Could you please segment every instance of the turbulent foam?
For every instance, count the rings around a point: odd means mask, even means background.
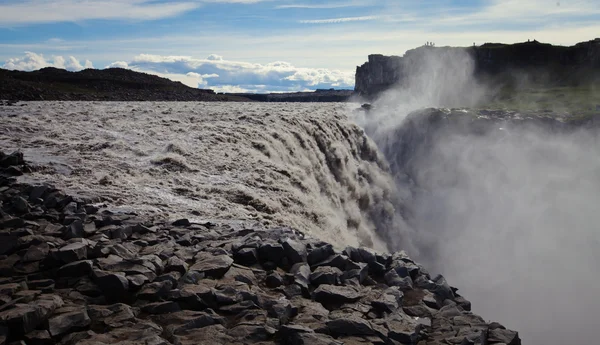
[[[376,148],[359,127],[350,123],[345,116],[347,106],[340,104],[207,103],[157,103],[41,102],[19,107],[6,107],[0,114],[0,142],[4,149],[21,149],[31,161],[54,166],[57,173],[39,172],[33,178],[54,181],[57,187],[73,193],[104,197],[112,205],[130,208],[137,212],[160,217],[186,217],[194,219],[231,219],[255,220],[268,225],[284,225],[293,227],[340,246],[362,244],[385,250],[386,244],[375,234],[397,232],[403,226],[396,214],[393,201],[395,187],[386,165]]]

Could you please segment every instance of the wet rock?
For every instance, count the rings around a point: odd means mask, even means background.
[[[0,222],[0,229],[15,228],[20,228],[24,226],[25,222],[23,219],[19,218],[8,218],[10,219],[5,219],[1,221]]]
[[[488,343],[491,344],[503,343],[509,345],[521,345],[521,340],[519,337],[518,332],[513,331],[500,328],[496,328],[489,331],[488,336]]]
[[[313,293],[313,297],[315,301],[322,303],[324,305],[328,305],[332,303],[348,303],[356,301],[361,297],[360,293],[356,289],[352,287],[346,286],[339,286],[323,284],[318,287]]]
[[[47,330],[35,330],[25,335],[24,339],[25,339],[28,345],[49,345],[54,344],[54,342],[50,334]]]
[[[155,282],[144,285],[141,290],[137,294],[137,298],[150,301],[157,301],[167,296],[172,287],[171,281],[161,281],[159,282]]]
[[[373,307],[382,312],[392,313],[396,311],[402,304],[402,300],[404,296],[403,292],[397,287],[390,287],[381,293],[378,299],[372,301],[371,303]]]
[[[301,286],[297,284],[290,284],[292,285],[288,285],[283,288],[283,292],[286,297],[286,298],[291,299],[297,296],[303,296],[304,291],[305,292]]]
[[[315,269],[310,275],[310,281],[313,285],[318,286],[324,284],[331,285],[335,285],[339,284],[340,278],[343,273],[339,268],[327,266],[320,266]]]
[[[271,338],[275,333],[277,329],[264,325],[249,325],[241,324],[231,328],[227,331],[227,335],[231,336],[235,339],[241,340],[243,342],[254,342],[265,341]]]
[[[343,283],[347,283],[347,282],[355,279],[358,283],[362,284],[368,276],[368,265],[364,263],[352,263],[357,266],[349,266],[352,267],[357,267],[355,268],[350,268],[345,271],[340,278]]]
[[[123,240],[127,239],[131,236],[133,232],[133,227],[117,226],[115,228],[111,229],[110,233],[110,237],[113,239],[119,239]]]
[[[24,213],[28,213],[30,210],[30,206],[28,202],[23,197],[17,196],[13,198],[12,203],[13,207],[17,213],[24,214]]]
[[[195,329],[200,329],[208,326],[225,323],[224,319],[211,310],[198,312],[196,311],[182,310],[182,311],[161,315],[154,318],[154,321],[162,325],[171,333],[175,335],[179,335],[183,334],[187,331]]]
[[[103,253],[112,254],[126,260],[135,260],[139,258],[139,256],[131,250],[122,245],[123,244],[113,244],[106,247],[102,250]]]
[[[22,262],[27,262],[25,263],[40,261],[44,260],[50,252],[50,248],[47,243],[43,243],[35,246],[30,246],[25,253],[22,258]]]
[[[64,265],[60,267],[57,273],[59,277],[78,277],[87,275],[91,273],[93,266],[92,260],[81,260]]]
[[[5,295],[10,297],[12,296],[19,291],[26,290],[28,287],[26,283],[6,283],[8,284],[4,284],[0,285],[0,294]]]
[[[471,302],[467,300],[464,297],[460,296],[456,296],[454,300],[463,310],[467,311],[471,311]]]
[[[307,250],[305,245],[300,242],[293,240],[288,238],[281,243],[285,251],[285,253],[291,264],[302,263],[307,261]]]
[[[48,324],[48,330],[50,334],[54,337],[77,329],[81,329],[86,327],[90,325],[91,321],[89,317],[86,309],[82,308],[82,309],[61,314],[53,317],[49,319]]]
[[[195,263],[188,270],[203,273],[208,276],[216,278],[221,278],[229,269],[233,263],[233,259],[227,255],[219,255],[215,256],[206,252],[202,252],[195,256]]]
[[[178,219],[171,224],[174,226],[180,226],[187,227],[191,225],[190,221],[187,219]]]
[[[84,237],[85,234],[84,229],[83,222],[80,220],[76,220],[66,227],[64,231],[65,231],[63,235],[65,239],[78,238]]]
[[[49,190],[48,186],[44,185],[40,185],[36,186],[32,186],[31,190],[29,194],[29,200],[31,201],[39,199],[44,199],[42,198],[46,195],[44,194]]]
[[[420,327],[414,320],[410,320],[396,315],[392,317],[385,320],[385,325],[388,330],[387,336],[391,339],[399,342],[403,344],[411,344],[415,343],[419,333]]]
[[[28,304],[16,304],[11,308],[0,312],[0,324],[6,324],[10,330],[11,334],[20,335],[26,334],[32,331],[48,319],[49,316],[58,308],[62,307],[64,303],[60,297],[55,295],[42,295],[33,302]]]
[[[78,280],[79,281],[75,284],[74,289],[79,292],[83,295],[91,297],[97,297],[103,294],[102,290],[89,278],[87,277],[83,277]]]
[[[137,317],[131,307],[125,304],[117,303],[118,304],[106,305],[92,305],[88,306],[88,314],[92,322],[92,328],[99,329],[109,329],[122,327],[135,321]]]
[[[441,275],[439,275],[434,278],[430,280],[422,276],[417,279],[416,282],[419,287],[424,288],[430,291],[441,298],[442,301],[448,299],[454,299],[454,293],[444,277]]]
[[[400,289],[404,291],[413,289],[413,283],[412,279],[408,275],[403,278],[399,276],[397,272],[395,272],[397,271],[392,269],[387,272],[384,277],[386,282],[389,286],[396,286],[400,288]]]
[[[179,272],[175,271],[171,271],[171,272],[166,273],[159,276],[154,280],[158,282],[167,280],[172,283],[173,288],[177,287],[182,276]]]
[[[325,245],[315,248],[311,250],[307,257],[307,262],[312,266],[327,259],[335,254],[333,247],[331,244],[325,244]]]
[[[256,285],[257,281],[256,277],[252,271],[248,269],[240,267],[231,267],[223,277],[224,280],[231,280],[244,283],[250,285]]]
[[[18,248],[18,237],[13,235],[7,234],[0,234],[0,255],[6,255],[11,253]],[[0,221],[0,229],[4,228],[3,224],[7,221]]]
[[[266,277],[265,283],[267,287],[271,288],[275,288],[279,287],[284,284],[283,283],[283,279],[280,274],[276,273],[278,272],[273,272]]]
[[[178,272],[182,275],[186,273],[189,267],[189,265],[184,261],[175,256],[174,256],[170,258],[169,258],[165,264],[164,272],[167,273],[174,271]]]
[[[243,248],[241,249],[240,249],[235,253],[234,258],[235,262],[241,265],[247,266],[251,266],[257,263],[258,263],[258,257],[257,250],[254,248]]]
[[[359,317],[352,315],[348,315],[348,316],[341,318],[329,321],[326,323],[327,327],[333,336],[352,335],[374,335],[375,332],[369,322]]]
[[[181,283],[186,284],[195,284],[199,282],[201,280],[205,278],[205,273],[203,272],[188,271],[180,280]]]
[[[131,274],[126,276],[127,281],[128,279],[129,285],[129,289],[131,290],[135,290],[141,287],[145,284],[149,282],[150,282],[150,280],[146,275],[140,274]]]
[[[152,303],[147,304],[142,307],[142,311],[151,314],[166,314],[180,311],[180,305],[175,302],[169,301],[164,302],[160,302]]]
[[[345,271],[348,267],[350,263],[348,258],[344,255],[338,255],[340,254],[331,256],[324,260],[313,265],[311,266],[317,268],[315,267],[326,266],[335,267],[343,271]]]
[[[422,304],[416,304],[418,305],[404,306],[402,307],[403,311],[408,315],[416,317],[425,317],[429,318],[430,317],[434,314],[435,310],[431,309],[426,306]]]
[[[263,262],[271,262],[278,265],[285,256],[285,251],[282,245],[278,243],[263,243],[258,249],[258,255],[259,259]]]
[[[127,278],[123,274],[119,274],[115,273],[98,270],[93,270],[93,277],[94,281],[98,286],[108,301],[120,301],[126,299],[129,288],[129,282]]]
[[[170,291],[166,298],[175,301],[180,305],[182,309],[197,310],[203,310],[209,307],[209,305],[215,305],[215,299],[212,288],[204,285],[188,284],[190,285],[185,285],[180,289]]]
[[[294,283],[299,285],[308,294],[308,287],[310,283],[310,279],[311,271],[309,265],[305,263],[296,263],[291,268],[290,272],[293,276]]]
[[[56,254],[59,260],[65,263],[70,263],[76,261],[85,260],[87,257],[87,244],[80,242],[76,243],[72,243],[60,248]]]
[[[184,330],[178,333],[174,338],[177,344],[186,345],[208,344],[221,345],[235,344],[237,339],[227,334],[227,329],[220,324],[216,324],[197,329]]]
[[[11,332],[20,335],[28,333],[35,329],[44,319],[40,314],[39,316],[36,307],[24,304],[16,304],[13,308],[0,312],[0,323],[7,325]]]

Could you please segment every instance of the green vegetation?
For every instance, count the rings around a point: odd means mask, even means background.
[[[521,88],[517,89],[506,87],[499,90],[494,94],[490,96],[489,101],[481,103],[478,107],[489,109],[502,109],[538,113],[549,116],[559,116],[569,120],[577,120],[600,114],[600,88],[593,85],[587,85],[583,86],[577,86],[549,87]]]

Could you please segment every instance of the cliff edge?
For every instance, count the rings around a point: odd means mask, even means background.
[[[368,56],[368,62],[356,68],[355,83],[355,93],[369,98],[391,87],[406,83],[410,75],[423,67],[423,61],[435,57],[441,65],[451,66],[455,59],[468,57],[475,77],[484,81],[499,83],[513,87],[523,83],[523,76],[527,75],[527,84],[562,86],[569,86],[587,84],[600,81],[600,37],[590,41],[579,43],[573,46],[556,46],[535,41],[512,44],[487,43],[480,46],[464,47],[438,47],[427,45],[407,51],[403,56],[388,56],[373,54]]]

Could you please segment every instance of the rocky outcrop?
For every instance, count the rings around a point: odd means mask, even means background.
[[[62,69],[52,68],[44,68],[39,70],[30,72],[12,71],[0,69],[0,99],[15,101],[59,100],[90,101],[237,101],[248,101],[248,99],[234,96],[216,95],[213,90],[192,88],[178,82],[148,74],[120,68],[113,68],[101,70],[87,69],[77,72],[70,72]]]
[[[339,252],[328,244],[307,237],[289,228],[257,229],[236,226],[232,223],[194,223],[186,220],[153,222],[139,218],[134,214],[115,214],[89,200],[65,194],[49,185],[19,184],[12,176],[13,169],[4,171],[0,183],[0,344],[22,341],[38,344],[337,344],[520,344],[519,334],[471,313],[471,304],[440,276],[432,276],[403,252],[390,254],[374,252],[366,248],[348,248]],[[18,169],[24,162],[14,161]]]
[[[404,56],[385,56],[376,54],[368,56],[368,62],[356,68],[355,83],[355,93],[364,96],[373,96],[395,85],[403,85],[410,82],[409,76],[422,68],[424,63],[434,57],[438,64],[451,66],[457,56],[467,56],[473,59],[475,76],[483,80],[491,79],[495,82],[514,83],[521,80],[524,73],[528,76],[529,82],[549,84],[566,85],[591,82],[600,80],[600,38],[591,41],[579,43],[571,47],[555,46],[532,41],[508,45],[507,44],[487,43],[482,45],[462,48],[424,46],[407,51]]]

